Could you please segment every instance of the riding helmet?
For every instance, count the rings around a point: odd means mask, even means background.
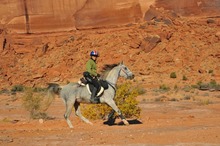
[[[94,56],[99,57],[99,55],[98,51],[93,50],[92,52],[91,50],[90,56]]]

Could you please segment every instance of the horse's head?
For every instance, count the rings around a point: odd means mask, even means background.
[[[127,79],[133,79],[134,77],[134,75],[127,66],[124,65],[122,61],[119,65],[120,69],[119,74],[119,76],[121,76]]]

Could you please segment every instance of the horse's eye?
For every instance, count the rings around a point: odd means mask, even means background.
[[[127,70],[127,67],[123,68],[126,70]]]

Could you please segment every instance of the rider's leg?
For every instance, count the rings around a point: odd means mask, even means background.
[[[95,86],[92,91],[92,92],[90,100],[92,103],[98,103],[99,101],[99,100],[96,96],[97,88]]]
[[[97,97],[96,96],[97,91],[99,87],[99,84],[96,79],[95,79],[91,76],[87,74],[86,77],[84,74],[84,76],[88,82],[94,85],[94,88],[93,88],[90,100],[92,103],[98,103],[99,102],[99,98]]]
[[[97,91],[99,87],[99,85],[96,79],[92,79],[92,83],[94,86],[93,91],[92,89],[92,94],[90,100],[92,103],[98,103],[99,101],[99,99],[100,98],[96,97]]]

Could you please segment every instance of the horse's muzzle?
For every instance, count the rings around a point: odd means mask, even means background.
[[[133,78],[135,77],[133,73],[132,75],[127,78],[130,79],[135,79]]]

